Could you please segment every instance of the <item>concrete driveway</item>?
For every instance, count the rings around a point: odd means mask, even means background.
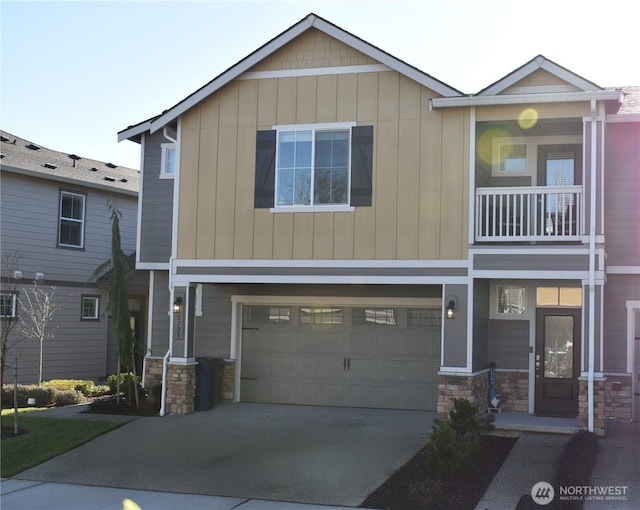
[[[224,403],[209,411],[190,414],[136,419],[101,437],[14,477],[20,479],[135,489],[152,490],[343,506],[356,506],[417,452],[427,441],[435,413],[428,412],[234,403]]]

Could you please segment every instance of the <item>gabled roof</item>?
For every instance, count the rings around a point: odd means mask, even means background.
[[[361,39],[318,16],[312,13],[279,35],[190,95],[148,123],[144,122],[128,128],[119,133],[119,140],[134,138],[148,129],[153,133],[175,120],[182,114],[281,48],[308,30],[314,28],[330,36],[372,58],[443,96],[448,97],[463,96],[461,92]]]
[[[541,55],[538,55],[531,60],[494,83],[477,93],[476,96],[489,96],[498,95],[502,93],[511,86],[540,69],[544,70],[582,91],[591,91],[602,90],[602,88],[594,83],[585,79]]]
[[[431,103],[434,108],[475,106],[509,104],[523,104],[588,101],[592,100],[601,101],[613,101],[622,102],[623,95],[621,90],[615,89],[605,89],[557,64],[542,55],[539,55],[494,83],[472,96],[432,98]],[[523,90],[517,88],[513,90],[507,89],[542,69],[566,84],[566,87],[527,87]]]
[[[139,171],[134,169],[120,166],[49,149],[5,131],[0,131],[1,138],[0,147],[0,168],[5,171],[71,184],[97,188],[127,195],[137,195],[139,188]]]

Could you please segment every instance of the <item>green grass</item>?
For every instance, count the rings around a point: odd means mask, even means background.
[[[2,438],[0,444],[2,453],[0,475],[4,477],[9,477],[37,465],[86,442],[123,424],[122,423],[69,419],[56,419],[21,415],[18,422],[20,430],[25,432],[17,436]],[[3,413],[2,426],[13,429],[13,416]]]

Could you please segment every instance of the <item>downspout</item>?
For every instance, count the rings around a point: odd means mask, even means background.
[[[159,415],[163,417],[166,413],[166,395],[167,391],[166,387],[167,375],[167,368],[168,360],[172,349],[168,349],[163,359],[162,383],[161,404]]]
[[[594,432],[594,374],[595,352],[595,299],[596,295],[595,280],[595,252],[596,230],[596,206],[597,195],[596,190],[597,178],[596,174],[597,166],[596,155],[597,157],[597,122],[596,101],[591,99],[591,132],[590,177],[590,208],[589,231],[589,314],[588,328],[589,330],[588,339],[588,372],[587,376],[588,388],[588,432]]]

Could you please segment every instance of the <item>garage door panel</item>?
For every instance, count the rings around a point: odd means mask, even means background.
[[[406,341],[404,337],[400,335],[382,334],[376,334],[376,354],[401,354],[406,352],[405,341]]]
[[[402,360],[377,360],[376,365],[377,381],[395,381],[400,383],[406,379],[406,361]]]
[[[324,357],[319,359],[319,377],[325,379],[338,379],[345,378],[344,357]]]
[[[295,386],[295,399],[296,403],[305,404],[315,404],[318,400],[318,383],[296,383]]]
[[[318,403],[320,405],[336,405],[343,406],[350,405],[347,396],[345,389],[345,385],[341,383],[334,383],[326,382],[320,385]]]
[[[295,375],[307,378],[318,378],[320,375],[320,371],[319,366],[320,362],[317,358],[311,357],[300,357],[295,359],[296,370]]]
[[[375,336],[369,332],[364,333],[355,333],[350,335],[350,347],[349,352],[353,354],[368,353],[375,352],[376,341]]]
[[[307,353],[315,353],[319,352],[319,346],[320,340],[318,337],[311,334],[297,334],[295,340],[296,352]]]
[[[337,333],[323,332],[320,328],[316,333],[319,343],[319,352],[324,353],[345,353],[345,335],[342,333]]]

